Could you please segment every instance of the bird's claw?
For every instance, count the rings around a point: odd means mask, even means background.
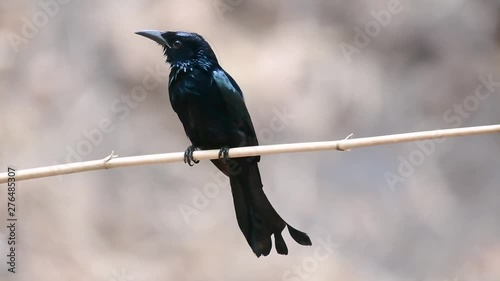
[[[219,150],[218,157],[219,159],[223,159],[226,162],[230,161],[229,160],[229,147],[225,146],[223,147]]]
[[[191,144],[186,150],[184,154],[184,163],[186,163],[190,166],[194,166],[194,164],[198,164],[200,161],[193,158],[193,152],[199,149]]]

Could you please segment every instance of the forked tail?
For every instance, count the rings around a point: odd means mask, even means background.
[[[250,158],[239,158],[230,160],[238,164],[231,174],[229,172],[230,181],[238,224],[253,252],[259,257],[262,255],[266,256],[269,254],[272,247],[271,235],[274,235],[276,249],[278,253],[284,255],[288,254],[288,248],[281,234],[286,225],[292,238],[299,244],[308,246],[312,245],[311,241],[307,234],[296,229],[289,225],[283,220],[272,206],[264,192],[257,161]]]

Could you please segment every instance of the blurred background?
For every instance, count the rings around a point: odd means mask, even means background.
[[[342,139],[352,132],[357,137],[500,123],[499,2],[454,0],[299,1],[229,0],[140,1],[4,0],[0,4],[0,92],[2,117],[0,121],[0,166],[4,173],[9,165],[21,169],[104,158],[113,151],[120,156],[127,156],[184,151],[189,142],[169,102],[167,87],[168,66],[164,62],[161,47],[133,32],[146,29],[194,31],[203,35],[213,47],[221,63],[242,87],[261,144],[271,144]],[[17,195],[17,274],[7,272],[7,227],[0,227],[0,280],[82,280],[117,281],[196,280],[421,280],[425,281],[500,280],[500,140],[497,134],[424,142],[357,149],[350,152],[328,152],[284,154],[263,157],[260,165],[265,191],[280,215],[295,227],[311,235],[313,247],[300,247],[284,232],[289,248],[289,256],[279,256],[274,249],[269,257],[256,259],[238,228],[228,183],[207,160],[192,168],[180,163],[114,169],[18,182]],[[7,224],[6,188],[2,188],[0,204],[0,224]]]

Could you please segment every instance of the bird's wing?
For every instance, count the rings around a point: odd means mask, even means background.
[[[245,104],[242,92],[238,85],[230,75],[222,69],[218,68],[213,71],[213,79],[218,87],[223,98],[226,103],[228,109],[233,117],[243,122],[244,128],[242,128],[245,132],[250,142],[246,145],[258,145],[257,138],[255,132],[249,113]]]

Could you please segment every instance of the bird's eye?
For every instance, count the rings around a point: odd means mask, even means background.
[[[181,47],[182,43],[178,40],[177,40],[173,43],[172,47],[175,49],[177,49]]]

